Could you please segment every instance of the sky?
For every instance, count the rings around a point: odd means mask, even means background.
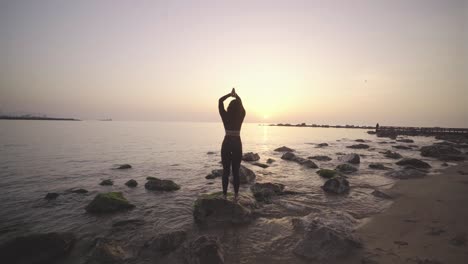
[[[39,113],[54,116],[92,119],[219,122],[217,99],[235,87],[247,111],[246,122],[375,125],[390,125],[468,127],[468,0],[413,0],[273,1],[221,1],[134,1],[102,0],[96,1],[0,0],[0,113]]]

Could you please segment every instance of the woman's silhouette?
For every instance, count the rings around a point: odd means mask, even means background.
[[[240,181],[239,180],[239,171],[242,155],[242,144],[240,136],[240,130],[246,113],[240,97],[236,93],[234,87],[231,92],[219,99],[219,112],[222,119],[225,130],[225,136],[222,144],[221,153],[223,168],[222,184],[224,197],[226,199],[229,180],[230,170],[232,164],[233,180],[235,196],[234,198],[237,202]],[[224,101],[231,96],[235,98],[235,99],[231,101],[226,111],[224,108]]]

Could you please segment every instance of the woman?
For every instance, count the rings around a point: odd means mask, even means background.
[[[231,92],[219,99],[219,112],[222,119],[225,130],[225,136],[222,144],[221,153],[223,168],[222,185],[224,198],[226,199],[231,165],[232,166],[234,190],[235,194],[234,200],[237,201],[240,181],[239,180],[239,171],[242,155],[242,144],[240,136],[240,131],[244,118],[246,114],[240,97],[236,93],[234,87]],[[231,96],[235,98],[235,99],[231,101],[226,111],[224,108],[224,101]]]

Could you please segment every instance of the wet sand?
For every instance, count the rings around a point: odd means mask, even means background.
[[[393,196],[395,201],[389,209],[373,217],[356,231],[358,235],[362,240],[364,246],[361,252],[346,261],[348,263],[421,263],[429,264],[442,263],[468,263],[468,246],[466,241],[468,233],[468,161],[458,165],[442,170],[440,174],[427,176],[421,179],[402,180],[395,184],[387,193]]]

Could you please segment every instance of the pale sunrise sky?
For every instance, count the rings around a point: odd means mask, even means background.
[[[4,113],[39,113],[55,116],[92,119],[180,121],[220,121],[217,110],[217,100],[234,86],[243,100],[247,113],[246,122],[301,122],[323,124],[364,124],[468,127],[468,0],[309,1],[174,1],[103,1],[0,0],[0,111]]]

